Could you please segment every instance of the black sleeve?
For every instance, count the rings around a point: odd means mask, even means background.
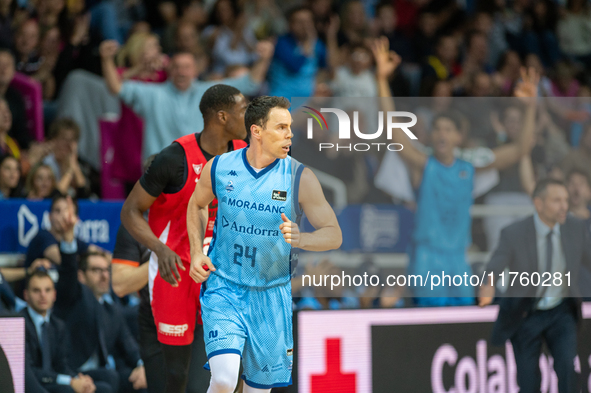
[[[179,143],[174,143],[164,149],[157,155],[152,163],[140,179],[140,184],[148,194],[154,197],[158,197],[162,192],[171,194],[179,191],[183,188],[187,175],[187,169],[186,156],[183,148]]]
[[[69,254],[60,250],[61,258],[61,263],[58,267],[59,279],[56,285],[56,290],[57,294],[54,309],[56,316],[62,319],[67,319],[68,314],[76,302],[81,299],[82,293],[82,284],[77,280],[78,268],[77,253]]]
[[[135,240],[123,225],[120,225],[117,234],[116,241],[113,253],[113,262],[116,262],[116,260],[123,260],[135,262],[140,263],[142,258],[142,254],[140,246],[140,243]]]

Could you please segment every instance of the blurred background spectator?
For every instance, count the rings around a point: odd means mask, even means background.
[[[5,155],[0,157],[0,199],[5,199],[14,196],[15,189],[16,189],[19,183],[20,175],[20,169],[19,162],[13,156]]]

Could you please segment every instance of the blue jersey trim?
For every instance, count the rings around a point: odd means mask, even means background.
[[[215,197],[217,198],[216,185],[216,178],[215,173],[216,175],[216,169],[219,157],[220,156],[215,156],[217,157],[214,157],[211,168],[211,175],[210,173],[211,178],[212,190]]]
[[[248,386],[258,389],[270,389],[278,387],[286,387],[292,385],[292,378],[290,375],[290,378],[289,382],[277,383],[270,385],[259,384],[248,380],[246,378],[243,374],[241,377],[245,382]]]
[[[242,158],[245,166],[252,176],[256,179],[260,178],[262,176],[268,172],[272,169],[279,163],[279,159],[277,159],[272,163],[257,173],[252,167],[249,163],[247,159],[246,154],[247,151],[250,146],[246,146],[248,147],[242,149]]]
[[[296,171],[294,185],[294,189],[292,194],[294,199],[294,203],[293,205],[295,210],[295,214],[297,218],[301,216],[303,212],[302,211],[299,204],[299,189],[301,176],[305,167],[304,165],[300,165]],[[296,218],[296,221],[299,225],[298,219]]]
[[[213,251],[215,245],[217,234],[217,213],[214,222],[214,227],[212,236],[212,240],[210,241],[210,245],[208,249],[207,256],[211,255],[211,254]]]
[[[241,357],[242,355],[242,354],[239,349],[227,348],[229,349],[224,349],[218,350],[213,352],[208,355],[208,360],[215,356],[225,354],[231,353],[240,355]]]

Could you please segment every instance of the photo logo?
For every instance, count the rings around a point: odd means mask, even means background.
[[[356,137],[365,140],[374,140],[382,136],[384,129],[384,111],[378,111],[378,130],[372,133],[366,133],[361,131],[359,125],[359,111],[353,111],[353,128],[351,125],[351,120],[349,114],[342,109],[334,108],[321,108],[320,111],[308,106],[304,106],[308,111],[302,111],[312,117],[307,120],[307,139],[313,139],[313,130],[314,124],[313,119],[320,126],[321,130],[328,129],[328,125],[326,119],[321,113],[332,113],[336,115],[338,120],[338,135],[340,140],[344,140],[351,139],[351,127],[352,129]],[[417,138],[410,128],[417,124],[417,116],[411,112],[399,111],[388,111],[386,114],[386,136],[388,140],[392,139],[393,132],[398,129],[403,131],[411,140],[416,140]],[[344,150],[367,151],[371,149],[372,145],[379,151],[381,145],[385,145],[388,150],[395,151],[400,151],[404,147],[399,143],[369,143],[343,144],[324,143],[319,143],[319,150],[335,148]],[[399,121],[405,118],[411,119],[405,123]]]

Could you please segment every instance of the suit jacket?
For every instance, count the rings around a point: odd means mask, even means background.
[[[19,312],[25,319],[25,328],[26,360],[33,371],[37,380],[43,385],[56,383],[57,375],[62,374],[72,376],[76,375],[69,366],[67,350],[70,346],[66,327],[64,323],[53,315],[51,315],[47,332],[50,345],[52,371],[47,371],[43,370],[43,362],[41,348],[35,326],[28,312],[27,307]]]
[[[78,281],[77,274],[77,255],[61,252],[62,262],[58,269],[59,273],[59,280],[56,285],[57,297],[54,307],[54,314],[63,319],[69,331],[72,344],[69,359],[71,368],[77,370],[96,352],[100,351],[99,331],[102,331],[106,348],[108,355],[113,355],[117,362],[124,362],[128,367],[135,368],[140,358],[139,346],[131,334],[120,311],[113,305],[99,303],[90,289]]]
[[[486,268],[487,274],[492,271],[496,278],[506,267],[512,272],[539,272],[537,252],[537,243],[534,217],[530,216],[507,227],[502,230],[498,247],[494,252]],[[585,228],[584,222],[568,215],[564,224],[560,226],[560,238],[566,263],[566,272],[570,272],[570,283],[568,297],[573,299],[577,318],[579,321],[581,317],[579,278],[579,271],[582,264],[591,267],[591,239]],[[492,343],[496,345],[503,345],[506,340],[511,338],[524,320],[533,312],[537,299],[538,287],[530,285],[525,287],[518,284],[514,286],[509,286],[506,294],[499,300],[500,310],[492,332]]]

